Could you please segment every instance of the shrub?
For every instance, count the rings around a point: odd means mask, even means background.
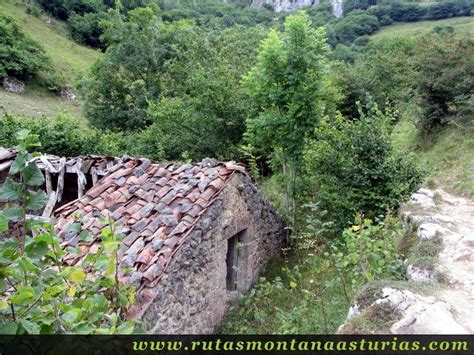
[[[329,27],[330,38],[332,39],[332,44],[335,44],[334,41],[345,43],[350,43],[358,37],[371,34],[378,30],[380,26],[377,17],[370,14],[364,11],[356,10],[350,13],[346,16],[332,23]]]
[[[40,141],[44,142],[43,147],[44,152],[61,156],[74,156],[91,153],[101,149],[97,145],[97,133],[81,126],[77,120],[65,114],[58,114],[57,118],[53,120],[46,117],[33,118],[17,117],[7,114],[0,118],[0,146],[10,147],[18,144],[15,133],[22,129],[28,129],[35,132],[38,136]]]
[[[413,82],[420,105],[426,114],[418,123],[419,127],[427,131],[451,121],[461,122],[470,119],[474,111],[474,102],[472,93],[474,89],[474,63],[472,59],[474,55],[474,41],[469,38],[460,39],[448,33],[429,35],[418,41],[417,49],[414,59],[414,66],[417,73]]]
[[[344,272],[345,280],[344,284],[351,287],[353,291],[357,291],[359,287],[371,281],[385,279],[403,279],[403,261],[399,259],[396,251],[395,242],[396,237],[400,235],[402,228],[401,224],[399,220],[388,215],[385,219],[376,224],[371,219],[363,219],[363,215],[357,215],[353,226],[345,229],[342,234],[342,239],[332,242],[328,251],[325,256],[332,259],[336,268]]]
[[[324,122],[316,132],[316,139],[307,146],[305,158],[306,174],[308,186],[308,193],[317,197],[321,204],[321,208],[328,211],[328,219],[340,226],[347,224],[355,213],[362,213],[368,218],[372,219],[384,213],[389,209],[395,210],[403,200],[407,199],[416,189],[421,182],[421,171],[414,165],[412,157],[397,155],[393,152],[390,139],[390,126],[393,116],[388,112],[382,114],[377,105],[369,102],[367,109],[363,111],[359,105],[360,118],[353,120],[339,118],[334,122]]]
[[[21,79],[27,79],[33,77],[43,70],[51,70],[51,63],[50,59],[40,44],[25,35],[13,17],[7,15],[0,11],[0,78],[6,76],[12,76]]]

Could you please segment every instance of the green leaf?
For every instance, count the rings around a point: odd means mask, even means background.
[[[27,255],[31,258],[40,258],[48,253],[49,249],[48,248],[48,244],[44,241],[35,241],[27,246],[26,245],[25,251],[26,255]]]
[[[133,332],[135,329],[135,325],[133,322],[127,321],[126,322],[120,325],[117,329],[117,334],[133,334]]]
[[[290,287],[292,288],[296,288],[297,287],[297,283],[293,281],[290,282]]]
[[[67,286],[64,284],[60,284],[62,285],[58,285],[52,286],[47,288],[44,297],[44,299],[47,301],[51,300],[53,297],[59,294],[67,289]]]
[[[24,170],[23,173],[24,182],[28,185],[33,186],[41,186],[44,182],[44,177],[42,173],[38,167],[35,162],[30,162]]]
[[[63,314],[61,317],[66,323],[73,323],[82,315],[82,311],[79,309],[73,309]]]
[[[66,228],[67,232],[75,232],[80,233],[81,231],[81,224],[79,223],[70,223],[72,224],[68,224]]]
[[[4,183],[3,185],[0,189],[0,200],[8,201],[12,201],[20,199],[22,195],[23,190],[23,186],[21,184],[14,182],[11,178],[7,178]]]
[[[4,298],[0,300],[0,310],[4,310],[4,309],[8,308],[9,305],[8,300],[7,298]]]
[[[30,132],[28,129],[23,129],[19,131],[15,134],[17,140],[22,141],[26,139],[29,136]]]
[[[22,208],[16,205],[13,205],[3,210],[3,214],[6,219],[11,221],[15,221],[22,220],[24,215]]]
[[[40,269],[31,262],[28,258],[23,257],[19,259],[19,265],[23,271],[27,271],[31,272],[36,273],[36,274],[40,272]]]
[[[26,206],[28,210],[39,210],[45,206],[49,199],[48,195],[43,191],[28,191],[27,194],[27,201]]]
[[[78,271],[73,271],[69,276],[71,280],[72,281],[77,284],[81,284],[86,278],[86,274],[82,271],[76,270]]]
[[[21,320],[20,322],[22,326],[26,331],[29,334],[39,334],[41,329],[39,325],[27,320]]]
[[[26,166],[26,158],[25,154],[21,153],[19,153],[16,157],[12,164],[10,168],[9,174],[12,175],[14,175],[18,173],[19,172],[23,171],[23,170]]]
[[[1,234],[7,231],[9,227],[7,218],[2,214],[0,212],[0,234]]]
[[[12,296],[11,298],[14,305],[20,305],[25,303],[27,304],[28,302],[26,301],[29,301],[33,299],[34,295],[33,293],[28,291],[23,291],[25,292],[20,292],[17,294]]]
[[[18,325],[17,323],[12,322],[10,323],[0,324],[0,334],[5,335],[13,335],[17,333]]]
[[[105,250],[108,251],[112,252],[116,250],[120,247],[120,243],[119,242],[115,242],[109,241],[111,242],[103,242],[102,244]]]

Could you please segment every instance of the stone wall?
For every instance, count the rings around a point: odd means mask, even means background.
[[[229,304],[236,298],[238,293],[246,293],[257,279],[268,261],[279,254],[284,235],[282,222],[248,177],[241,174],[236,174],[214,203],[202,217],[199,223],[186,242],[174,257],[167,272],[156,288],[157,297],[143,317],[143,328],[150,333],[182,334],[211,333],[222,320]],[[238,252],[239,261],[237,269],[237,291],[228,291],[226,285],[227,266],[226,261],[228,239],[245,230]]]

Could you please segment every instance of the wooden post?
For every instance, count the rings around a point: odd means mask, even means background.
[[[42,217],[47,217],[47,218],[51,217],[52,213],[57,201],[57,196],[56,192],[52,191],[52,193],[50,194],[48,202],[43,212]]]
[[[57,198],[57,202],[61,202],[64,188],[65,170],[66,163],[66,159],[65,158],[61,158],[60,161],[60,168],[58,177],[57,188],[57,194],[56,192]]]

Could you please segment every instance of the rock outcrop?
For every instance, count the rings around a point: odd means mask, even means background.
[[[74,94],[73,87],[69,85],[65,85],[61,87],[60,92],[60,96],[64,98],[69,101],[76,101],[77,99],[76,95]]]
[[[341,333],[358,331],[354,317],[362,316],[375,308],[384,308],[387,316],[396,314],[395,318],[386,323],[390,324],[388,329],[378,329],[378,333],[405,334],[474,334],[474,201],[454,196],[441,190],[420,189],[402,209],[401,215],[407,229],[413,232],[420,242],[429,243],[439,239],[440,249],[434,267],[428,267],[414,263],[407,266],[407,278],[409,282],[405,284],[402,283],[391,285],[389,281],[385,287],[380,287],[375,291],[371,290],[368,295],[359,296],[355,304],[350,308],[347,319],[339,329]],[[413,291],[421,283],[431,283],[430,295],[426,296]],[[365,297],[373,300],[363,304],[359,301]]]
[[[24,94],[25,92],[25,84],[22,82],[11,78],[5,77],[2,81],[2,85],[3,87],[6,91],[15,93],[20,94]]]
[[[297,10],[306,7],[319,4],[321,0],[253,0],[251,6],[254,7],[261,8],[259,7],[270,6],[276,12],[280,12],[284,11],[289,12]],[[340,17],[343,13],[342,4],[342,0],[329,0],[333,6],[333,13],[336,17]]]

